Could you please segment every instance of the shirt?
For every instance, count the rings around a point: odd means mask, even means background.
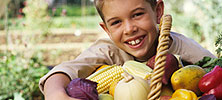
[[[64,62],[56,66],[40,79],[39,86],[43,94],[43,90],[44,84],[47,79],[47,78],[56,73],[63,73],[67,74],[70,78],[70,79],[81,78],[85,78],[95,71],[98,66],[106,64],[107,65],[112,65],[114,64],[119,65],[123,65],[126,61],[130,60],[134,60],[134,57],[126,52],[117,47],[109,38],[104,38],[98,40],[87,49],[80,54],[76,59],[70,61]],[[188,38],[181,34],[180,34],[172,32],[171,33],[170,35],[173,41],[169,49],[169,53],[173,54],[180,55],[182,59],[188,62],[194,63],[200,60],[205,56],[209,56],[210,57],[215,58],[215,56],[196,42],[192,39]]]

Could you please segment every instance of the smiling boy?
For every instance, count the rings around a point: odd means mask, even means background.
[[[102,10],[104,16],[103,21],[105,22],[99,23],[102,27],[108,34],[111,39],[115,44],[116,46],[137,58],[137,59],[146,60],[155,54],[155,52],[157,44],[158,29],[156,25],[157,23],[158,18],[161,18],[163,10],[163,4],[159,3],[156,9],[159,9],[154,12],[152,8],[150,3],[143,0],[132,0],[129,2],[127,2],[123,0],[112,0],[104,2]]]
[[[71,98],[66,94],[65,89],[70,80],[79,77],[84,78],[90,75],[100,65],[105,65],[103,64],[111,65],[115,64],[119,65],[123,65],[124,62],[128,60],[134,60],[144,62],[156,54],[156,48],[158,44],[158,38],[159,34],[158,25],[162,16],[164,12],[164,4],[162,0],[157,1],[153,0],[94,0],[98,12],[103,20],[100,24],[101,26],[106,32],[111,39],[101,39],[95,42],[93,45],[83,52],[75,59],[71,61],[63,63],[54,67],[48,74],[41,78],[40,83],[40,88],[44,95],[46,100],[76,100],[78,99]],[[216,57],[205,49],[201,47],[198,43],[177,33],[171,32],[171,38],[170,42],[169,53],[181,55],[182,59],[188,62],[193,63],[200,60],[205,56]]]

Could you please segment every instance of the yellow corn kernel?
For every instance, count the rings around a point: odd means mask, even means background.
[[[102,69],[101,69],[98,71],[94,73],[88,77],[86,78],[90,80],[98,83],[97,88],[98,93],[102,93],[107,92],[112,82],[116,80],[119,81],[124,78],[121,75],[124,71],[121,66],[113,65],[111,66],[106,67]]]

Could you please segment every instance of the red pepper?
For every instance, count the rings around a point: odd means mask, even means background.
[[[200,90],[205,93],[202,95],[214,94],[217,99],[218,100],[222,100],[222,68],[218,65],[216,66],[215,66],[213,70],[203,76],[199,82],[199,86],[198,84]]]

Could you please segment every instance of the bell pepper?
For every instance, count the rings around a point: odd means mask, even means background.
[[[172,98],[168,99],[171,100],[198,100],[197,97],[197,96],[193,91],[185,89],[178,89],[173,93]]]
[[[222,68],[218,65],[216,65],[213,69],[213,70],[203,76],[199,82],[198,86],[200,90],[205,94],[202,95],[214,94],[217,99],[218,100],[222,100]]]

